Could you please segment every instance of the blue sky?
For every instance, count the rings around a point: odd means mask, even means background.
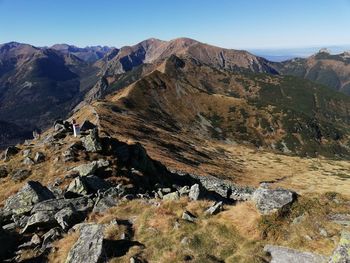
[[[130,45],[151,37],[167,40],[179,37],[189,37],[204,42],[229,48],[253,49],[306,47],[350,44],[350,0],[210,0],[111,0],[0,0],[0,43],[12,41],[24,42],[39,46],[50,45],[57,43],[68,43],[80,46],[93,45],[107,45],[119,47],[125,45]]]

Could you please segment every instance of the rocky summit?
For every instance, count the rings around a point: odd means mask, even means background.
[[[332,71],[332,81],[328,82],[322,77],[324,70],[319,71],[315,78],[313,64],[336,59],[337,69],[347,63],[347,55],[332,56],[320,53],[311,58],[274,63],[245,51],[220,48],[188,38],[182,38],[166,41],[151,38],[132,46],[113,48],[98,46],[79,48],[72,45],[60,44],[49,47],[40,47],[12,42],[0,46],[0,146],[3,150],[0,155],[0,261],[5,262],[64,262],[68,263],[129,262],[176,262],[337,263],[350,262],[349,244],[350,208],[350,119],[350,99],[346,94],[346,78],[342,75],[335,91],[333,80],[338,73]],[[305,66],[308,73],[300,73]]]

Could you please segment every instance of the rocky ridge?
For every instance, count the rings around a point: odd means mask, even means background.
[[[156,205],[160,202],[170,202],[186,198],[190,202],[201,200],[216,201],[202,213],[208,216],[214,216],[224,210],[224,206],[231,206],[238,202],[253,202],[260,214],[284,213],[297,199],[297,194],[290,190],[270,188],[266,183],[257,188],[236,185],[231,182],[210,176],[201,176],[169,170],[159,162],[151,159],[144,148],[139,144],[128,144],[107,136],[99,136],[98,127],[90,123],[83,124],[86,128],[78,138],[72,137],[72,129],[67,121],[58,120],[48,132],[24,145],[8,148],[3,155],[4,163],[1,167],[3,178],[9,177],[17,182],[25,182],[17,192],[6,198],[0,214],[0,221],[2,228],[0,238],[8,238],[10,247],[0,248],[1,259],[23,263],[29,250],[31,253],[31,260],[47,261],[47,255],[51,253],[53,242],[58,240],[68,233],[77,232],[79,237],[68,254],[64,262],[105,262],[112,257],[119,257],[135,246],[142,250],[143,244],[133,239],[132,229],[133,221],[110,220],[106,225],[87,221],[92,213],[102,214],[123,202],[137,200]],[[44,165],[47,162],[55,162],[68,168],[65,175],[58,177],[52,182],[44,185],[38,181],[31,180],[36,166]],[[326,259],[310,253],[293,252],[290,250],[270,247],[264,249],[272,255],[272,262],[282,262],[280,258],[284,258],[283,253],[291,254],[294,262],[314,262],[318,258]],[[105,229],[127,224],[126,231],[119,240],[109,240],[104,233]],[[341,241],[331,262],[344,262],[338,260],[349,259],[345,247],[346,241]],[[9,169],[6,164],[35,155],[32,163],[22,163],[25,168]],[[181,219],[196,225],[199,219],[191,211],[184,210]],[[37,151],[38,145],[62,153],[53,160],[42,151]],[[130,258],[130,262],[146,262],[144,258],[137,255]],[[348,237],[344,233],[343,240]]]

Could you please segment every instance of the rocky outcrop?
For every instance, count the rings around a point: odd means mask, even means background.
[[[342,232],[340,240],[338,245],[334,251],[328,262],[329,263],[346,263],[350,262],[350,232],[344,232],[346,231]]]
[[[11,146],[7,148],[4,153],[4,157],[3,157],[5,161],[8,161],[9,160],[19,152],[19,149],[18,148],[14,146]]]
[[[326,263],[327,261],[327,257],[326,257],[316,254],[308,252],[303,252],[288,248],[279,246],[278,246],[269,245],[265,246],[264,251],[265,251],[271,255],[272,259],[269,263]]]
[[[73,168],[73,172],[74,171],[78,172],[80,176],[84,176],[93,175],[96,171],[97,169],[105,167],[108,167],[109,163],[107,160],[101,160],[95,161],[85,164],[83,164]]]
[[[295,192],[283,189],[270,189],[264,186],[257,189],[254,193],[252,199],[260,213],[265,214],[269,214],[287,207],[295,201],[297,197],[297,195]]]

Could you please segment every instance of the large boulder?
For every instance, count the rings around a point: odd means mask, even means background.
[[[195,184],[191,186],[189,193],[189,199],[194,200],[198,200],[198,199],[200,195],[200,189],[199,184]]]
[[[80,227],[80,236],[76,243],[73,246],[69,253],[65,262],[68,263],[96,263],[102,261],[103,251],[103,236],[104,226],[97,224],[87,224]]]
[[[327,257],[325,257],[320,255],[308,252],[303,252],[288,248],[279,246],[268,245],[264,247],[264,251],[270,254],[272,258],[270,262],[271,263],[323,263],[327,262]]]
[[[330,258],[329,263],[349,263],[350,261],[350,233],[345,231],[343,232],[342,232],[340,241],[338,245]]]
[[[54,197],[53,193],[47,188],[43,186],[38,182],[34,181],[29,181],[23,186],[21,190],[14,195],[8,198],[5,203],[4,210],[12,214],[22,214],[28,212],[32,209],[34,205],[45,200],[51,199],[55,198]]]
[[[269,214],[285,208],[292,204],[296,200],[297,194],[293,191],[282,189],[270,189],[264,186],[257,189],[254,193],[252,199],[260,213],[265,214]]]
[[[78,197],[80,198],[68,199],[64,199],[64,198],[48,200],[35,204],[31,211],[32,213],[36,213],[38,211],[53,211],[57,212],[64,208],[68,207],[68,206],[72,205],[76,211],[85,212],[92,210],[94,204],[92,200],[90,198],[86,197]]]
[[[93,129],[89,131],[89,134],[81,138],[83,145],[88,152],[100,152],[102,149],[102,145],[99,138],[97,129]]]
[[[57,225],[57,223],[54,217],[54,213],[51,211],[38,211],[30,216],[26,225],[22,231],[22,233],[29,231],[36,230],[36,228],[49,229],[50,229],[56,225]]]
[[[93,175],[96,171],[97,169],[110,166],[109,165],[109,162],[106,160],[100,159],[102,160],[95,161],[89,162],[91,163],[82,164],[78,166],[73,168],[73,171],[78,172],[80,176],[84,176]]]
[[[109,184],[104,180],[96,176],[92,175],[90,176],[78,177],[73,180],[68,187],[66,192],[65,195],[66,198],[75,197],[78,195],[86,195],[97,192],[97,191],[102,190],[100,191],[105,190],[109,188]]]
[[[66,207],[57,212],[54,217],[57,222],[61,227],[63,230],[67,230],[68,229],[75,224],[83,220],[83,214],[80,212],[75,210],[74,206],[72,205],[70,205]]]

